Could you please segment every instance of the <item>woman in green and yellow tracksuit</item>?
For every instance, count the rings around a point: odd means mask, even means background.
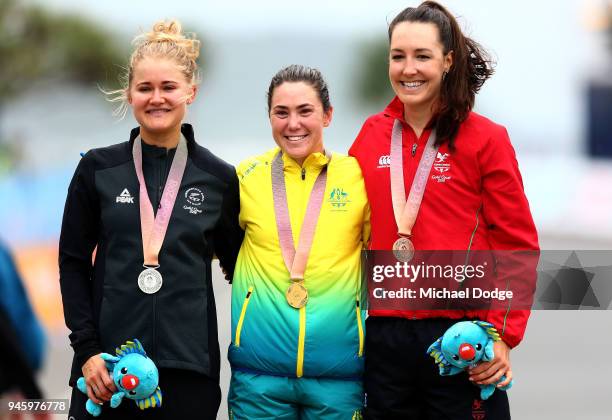
[[[229,349],[232,377],[228,400],[231,417],[235,419],[346,419],[361,418],[364,332],[364,311],[361,305],[361,252],[369,236],[369,207],[360,168],[354,158],[325,151],[323,144],[323,130],[331,121],[332,113],[327,86],[318,70],[300,66],[290,66],[280,71],[272,80],[268,93],[268,107],[273,136],[278,147],[240,164],[237,169],[240,185],[240,223],[245,232],[233,279],[232,302],[232,342]],[[283,239],[289,237],[300,251],[302,235],[308,236],[308,228],[302,229],[303,224],[312,224],[312,244],[307,249],[302,281],[292,280],[291,259],[284,256]],[[317,193],[321,202],[319,212],[310,209]],[[288,209],[284,217],[279,211],[279,201]],[[281,232],[282,220],[286,221],[287,230]],[[274,170],[281,180],[274,181]],[[285,195],[278,195],[278,184]]]

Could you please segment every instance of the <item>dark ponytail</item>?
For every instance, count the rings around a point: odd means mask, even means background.
[[[476,94],[485,82],[493,73],[493,63],[488,54],[481,45],[464,35],[454,17],[445,7],[434,1],[425,1],[416,8],[409,7],[405,9],[396,16],[390,24],[388,32],[390,42],[393,31],[398,24],[404,22],[410,22],[433,23],[438,29],[440,40],[443,46],[445,55],[453,51],[453,64],[441,85],[440,100],[435,111],[436,119],[435,123],[438,137],[437,143],[442,144],[448,142],[450,150],[454,150],[454,142],[461,124],[473,108]]]

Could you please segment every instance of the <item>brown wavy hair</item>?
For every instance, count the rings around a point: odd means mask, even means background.
[[[398,14],[389,25],[388,34],[390,43],[393,31],[397,25],[403,22],[433,23],[438,29],[439,37],[444,49],[445,55],[453,51],[453,64],[441,85],[440,97],[435,112],[435,126],[437,133],[437,145],[449,142],[449,150],[454,151],[454,142],[461,124],[473,108],[476,94],[488,78],[492,76],[494,63],[484,48],[479,44],[463,34],[455,18],[445,7],[434,1],[425,1],[417,7],[408,7]]]

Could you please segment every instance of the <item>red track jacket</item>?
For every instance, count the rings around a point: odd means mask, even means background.
[[[430,173],[422,203],[413,230],[413,242],[417,250],[539,250],[537,233],[525,194],[514,151],[505,128],[472,111],[461,125],[455,143],[455,151],[451,153],[447,144],[442,145]],[[362,170],[371,207],[371,250],[390,250],[394,241],[398,238],[390,191],[390,141],[394,120],[399,119],[403,124],[403,155],[406,196],[410,190],[415,173],[431,129],[425,129],[419,139],[403,117],[403,103],[396,97],[384,111],[367,119],[348,153],[357,158]],[[397,316],[415,319],[442,317],[457,319],[465,317],[482,319],[494,324],[509,347],[515,347],[522,339],[529,315],[529,310],[512,310],[473,311],[370,311],[370,316]],[[516,276],[516,268],[506,260],[505,265],[497,262],[497,278]],[[535,286],[537,257],[525,273],[524,268],[519,281],[526,281]]]

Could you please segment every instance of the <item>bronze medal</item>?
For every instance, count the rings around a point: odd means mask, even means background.
[[[414,258],[415,248],[410,238],[422,201],[430,172],[438,153],[438,147],[436,143],[436,130],[432,129],[426,144],[411,185],[409,195],[406,201],[402,145],[403,141],[403,123],[398,118],[394,122],[391,136],[390,165],[391,196],[394,216],[400,238],[393,243],[393,253],[396,259],[401,262],[409,262]]]
[[[411,261],[414,256],[415,250],[414,246],[411,240],[405,237],[401,237],[395,241],[393,245],[393,253],[396,259],[401,262],[407,262]]]
[[[286,297],[288,304],[294,308],[299,309],[305,306],[308,300],[308,292],[304,285],[300,282],[293,282],[288,288],[286,292]]]

